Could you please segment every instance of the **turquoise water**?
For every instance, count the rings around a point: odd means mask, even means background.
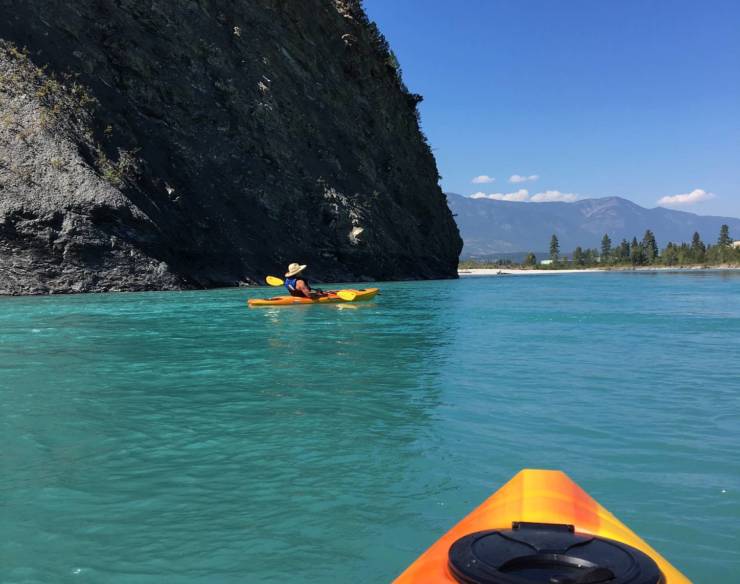
[[[244,300],[267,290],[233,290],[0,299],[0,578],[1,582],[87,583],[388,582],[454,523],[523,467],[561,468],[697,582],[737,582],[740,561],[740,273],[660,273],[504,277],[383,285],[383,296],[366,305],[246,309]]]

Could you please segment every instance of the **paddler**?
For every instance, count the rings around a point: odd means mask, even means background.
[[[308,265],[301,265],[297,263],[292,263],[288,266],[288,270],[285,274],[285,285],[291,296],[311,298],[315,298],[328,295],[319,289],[313,290],[306,279],[302,274],[306,269]]]

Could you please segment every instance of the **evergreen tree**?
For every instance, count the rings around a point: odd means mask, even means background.
[[[699,263],[704,262],[706,258],[706,247],[701,238],[699,232],[694,232],[690,249],[691,257],[692,261]]]
[[[601,241],[601,261],[606,262],[610,259],[612,250],[612,242],[608,234],[604,234],[604,235]]]
[[[722,253],[723,249],[721,246],[708,244],[706,246],[705,261],[708,263],[718,263],[723,261],[723,255]]]
[[[551,239],[550,246],[550,259],[554,261],[558,261],[559,257],[560,250],[559,243],[557,236],[553,234]]]
[[[732,246],[733,241],[729,234],[729,226],[725,224],[721,226],[720,233],[717,246],[707,252],[707,256],[711,261],[724,263],[730,261],[734,253]]]
[[[642,247],[646,263],[653,264],[659,256],[659,249],[654,235],[652,231],[648,229],[645,233],[642,243]]]
[[[718,245],[722,247],[727,247],[731,246],[733,241],[729,234],[729,226],[725,224],[721,226],[720,233],[718,241]]]
[[[623,239],[618,248],[617,258],[621,262],[627,262],[630,258],[630,246],[627,240]]]
[[[572,259],[574,264],[581,266],[585,264],[584,258],[584,254],[582,249],[579,245],[574,250]]]
[[[687,263],[690,263],[691,259],[691,250],[688,244],[684,242],[677,249],[678,264],[683,265]]]
[[[642,265],[644,262],[644,251],[641,244],[637,240],[634,236],[632,242],[630,246],[630,260],[633,265]]]
[[[714,265],[722,263],[740,263],[740,248],[734,248],[728,225],[722,225],[717,245],[706,245],[698,232],[694,233],[690,244],[669,242],[662,251],[658,246],[654,233],[648,228],[640,242],[635,236],[631,242],[624,238],[617,247],[612,247],[612,241],[608,234],[604,234],[601,243],[601,250],[577,246],[571,255],[573,264],[579,267],[593,266],[599,263],[630,263],[635,266],[661,264],[669,266],[705,263]],[[550,258],[557,263],[561,259],[559,240],[553,233],[550,245]],[[523,265],[533,266],[538,264],[534,253],[529,252],[523,261]]]
[[[678,254],[677,249],[672,242],[669,242],[662,255],[663,260],[666,265],[671,266],[678,264]]]

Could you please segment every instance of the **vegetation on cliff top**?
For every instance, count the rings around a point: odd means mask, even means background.
[[[105,142],[112,136],[112,126],[104,124],[96,115],[100,105],[98,101],[80,80],[78,75],[68,72],[57,73],[46,67],[37,66],[31,59],[28,50],[0,38],[0,102],[3,106],[0,122],[5,130],[26,142],[44,132],[54,135],[58,139],[67,139],[77,144],[82,154],[93,166],[101,177],[114,186],[119,187],[135,177],[140,165],[133,149],[114,148],[114,154]],[[19,124],[20,108],[25,107],[26,101],[12,98],[21,95],[32,96],[41,108],[35,123]],[[53,157],[49,163],[58,170],[62,170],[62,161]],[[23,171],[11,165],[8,170],[17,175]]]

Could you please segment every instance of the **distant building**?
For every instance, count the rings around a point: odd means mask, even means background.
[[[546,259],[540,261],[540,265],[550,265],[554,263],[552,259]],[[738,243],[740,243],[739,241]]]
[[[736,249],[740,249],[740,241],[735,241],[732,243],[732,247]]]

